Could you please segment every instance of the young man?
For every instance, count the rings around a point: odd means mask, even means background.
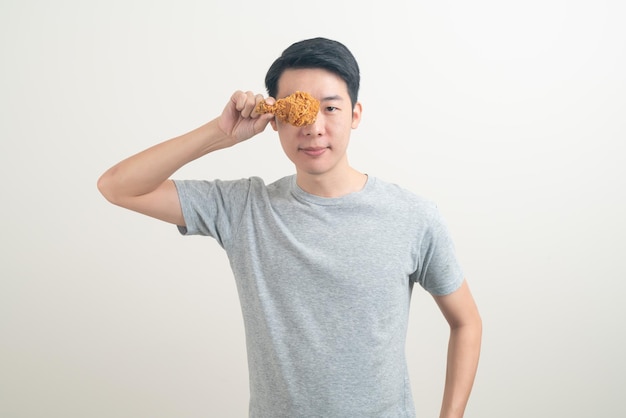
[[[220,116],[188,133],[159,144],[118,163],[103,174],[97,186],[110,202],[176,225],[182,233],[212,236],[227,252],[237,284],[245,325],[250,374],[250,417],[278,418],[317,417],[415,417],[405,358],[405,342],[411,292],[415,281],[432,294],[450,326],[448,362],[441,417],[462,417],[476,373],[481,342],[481,320],[453,249],[453,244],[435,204],[397,186],[358,171],[349,164],[346,152],[351,132],[360,124],[362,107],[357,98],[360,77],[357,62],[344,44],[318,37],[293,44],[271,65],[265,80],[270,104],[297,91],[308,92],[322,103],[315,123],[298,128],[254,109],[264,96],[247,92],[235,91]],[[169,177],[188,162],[248,139],[263,131],[269,123],[278,134],[286,156],[294,163],[296,173],[266,186],[259,177],[232,181],[174,181]]]

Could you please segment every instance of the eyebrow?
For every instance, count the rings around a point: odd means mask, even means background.
[[[321,102],[330,101],[339,101],[343,100],[343,97],[339,95],[335,95],[333,96],[328,96],[321,99]]]

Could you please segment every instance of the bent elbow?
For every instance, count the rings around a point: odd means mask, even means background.
[[[112,178],[111,174],[108,170],[98,178],[97,183],[97,189],[105,199],[111,203],[116,204],[117,201],[115,197],[116,196]]]

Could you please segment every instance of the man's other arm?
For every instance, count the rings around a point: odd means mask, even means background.
[[[467,282],[464,280],[460,288],[448,295],[434,297],[436,302],[450,327],[450,335],[448,347],[446,377],[440,418],[459,418],[463,417],[472,388],[477,370],[479,359],[482,335],[482,321]]]

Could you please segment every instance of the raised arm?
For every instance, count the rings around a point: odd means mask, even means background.
[[[459,418],[463,417],[474,381],[478,365],[482,334],[482,321],[466,280],[461,287],[453,293],[443,296],[435,296],[434,298],[450,327],[450,336],[448,348],[447,367],[444,393],[440,418]]]
[[[208,153],[231,146],[248,139],[264,130],[272,116],[271,114],[260,115],[254,112],[255,105],[264,98],[260,95],[255,95],[251,92],[236,91],[232,96],[219,117],[185,134],[153,146],[118,163],[106,171],[98,180],[98,188],[105,198],[114,204],[177,225],[184,226],[184,221],[177,192],[170,176],[186,164]]]

